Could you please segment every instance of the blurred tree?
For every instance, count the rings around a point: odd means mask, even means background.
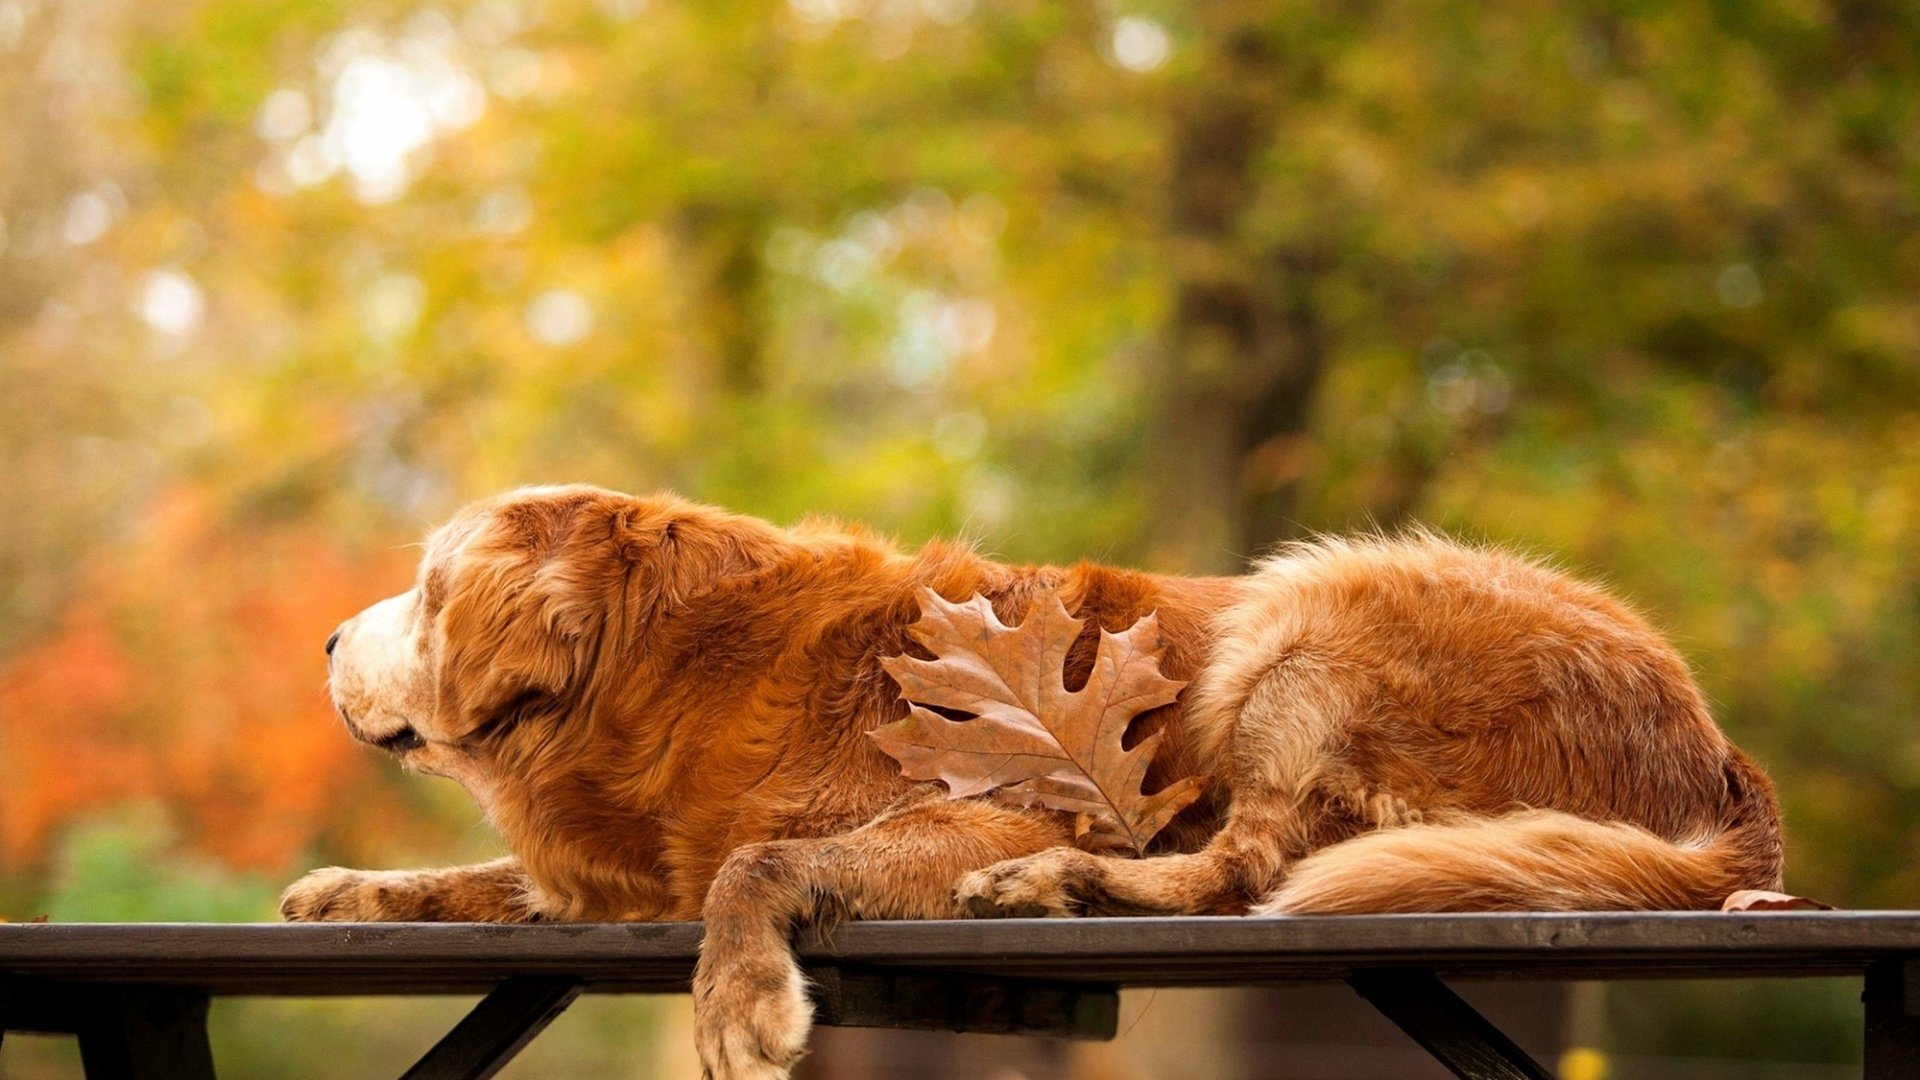
[[[124,452],[147,418],[137,415],[144,373],[109,355],[108,342],[87,339],[100,308],[120,301],[114,271],[85,256],[125,207],[123,146],[104,135],[112,114],[125,107],[130,88],[90,63],[117,46],[122,26],[114,9],[64,6],[29,19],[12,4],[14,14],[0,21],[0,42],[7,51],[45,58],[38,64],[0,62],[0,127],[9,146],[32,151],[0,153],[0,357],[0,512],[0,643],[0,656],[44,629],[64,594],[71,551],[110,532],[119,503],[151,470],[152,461]]]
[[[1263,4],[1225,3],[1198,9],[1194,67],[1174,109],[1166,254],[1177,290],[1166,350],[1153,387],[1158,407],[1148,453],[1153,482],[1153,561],[1179,569],[1231,574],[1243,564],[1246,551],[1259,544],[1247,491],[1249,450],[1301,437],[1321,357],[1310,336],[1288,334],[1290,318],[1300,307],[1278,294],[1302,288],[1284,254],[1267,252],[1248,237],[1246,216],[1256,200],[1258,158],[1272,139],[1282,100],[1281,57],[1266,28],[1273,13]]]

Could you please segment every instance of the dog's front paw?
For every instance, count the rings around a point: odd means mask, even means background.
[[[784,942],[774,941],[762,947],[742,946],[703,950],[694,978],[696,1044],[705,1080],[785,1080],[804,1053],[813,1015],[802,974]]]
[[[386,891],[380,880],[385,872],[356,870],[338,867],[327,867],[310,872],[289,886],[282,894],[279,911],[283,919],[292,922],[345,921],[376,921],[393,918],[382,901]]]
[[[1097,866],[1092,855],[1074,848],[1062,847],[1007,861],[965,875],[955,890],[955,900],[974,917],[1071,917],[1082,913]]]

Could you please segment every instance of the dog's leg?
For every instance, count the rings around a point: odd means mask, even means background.
[[[1369,825],[1368,815],[1394,805],[1392,798],[1378,796],[1342,759],[1339,751],[1371,692],[1368,679],[1350,670],[1318,662],[1304,652],[1269,669],[1225,722],[1232,724],[1221,766],[1232,799],[1226,822],[1207,846],[1198,852],[1133,859],[1099,856],[1064,846],[967,874],[959,888],[959,897],[975,916],[1215,914],[1243,913],[1277,886],[1294,860]]]
[[[462,921],[507,923],[531,921],[538,917],[537,893],[516,859],[508,857],[477,865],[418,870],[371,871],[331,867],[312,871],[288,887],[283,894],[279,911],[287,921]]]
[[[715,876],[704,905],[705,935],[694,981],[697,1044],[706,1080],[758,1080],[785,1077],[803,1052],[812,1017],[801,974],[790,947],[791,930],[800,923],[838,918],[953,918],[964,914],[953,894],[954,883],[967,871],[1060,844],[1070,833],[1060,815],[978,802],[934,799],[907,805],[844,835],[757,843],[735,850]]]

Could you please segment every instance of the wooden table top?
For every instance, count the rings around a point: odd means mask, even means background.
[[[1315,918],[1191,917],[848,923],[823,935],[803,932],[798,946],[804,961],[928,973],[957,972],[1127,986],[1227,986],[1341,979],[1357,971],[1408,968],[1456,978],[1577,979],[1768,977],[1860,974],[1872,960],[1920,956],[1920,911],[1841,912],[1402,915]],[[513,974],[577,976],[603,992],[685,992],[703,928],[698,923],[485,925],[481,924],[47,924],[0,924],[0,974],[41,979],[196,987],[218,995],[319,996],[480,992]]]

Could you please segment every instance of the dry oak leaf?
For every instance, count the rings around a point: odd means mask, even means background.
[[[1065,660],[1085,621],[1070,616],[1055,589],[1036,596],[1024,621],[1015,629],[1002,624],[983,595],[955,604],[924,588],[921,618],[908,631],[935,659],[895,656],[882,661],[912,707],[908,717],[870,733],[882,750],[899,761],[907,778],[943,781],[954,800],[989,793],[1021,805],[1040,805],[1077,814],[1076,839],[1082,848],[1144,851],[1149,840],[1203,793],[1210,778],[1187,777],[1146,796],[1141,789],[1163,733],[1157,732],[1128,750],[1122,746],[1130,724],[1141,713],[1173,702],[1185,683],[1165,678],[1158,667],[1163,648],[1153,613],[1116,635],[1102,630],[1093,668],[1085,687],[1069,693],[1064,682]],[[957,722],[935,712],[936,708],[970,715]]]
[[[1783,893],[1764,890],[1742,890],[1729,895],[1723,903],[1722,911],[1730,912],[1805,910],[1833,910],[1833,906],[1819,901]]]

